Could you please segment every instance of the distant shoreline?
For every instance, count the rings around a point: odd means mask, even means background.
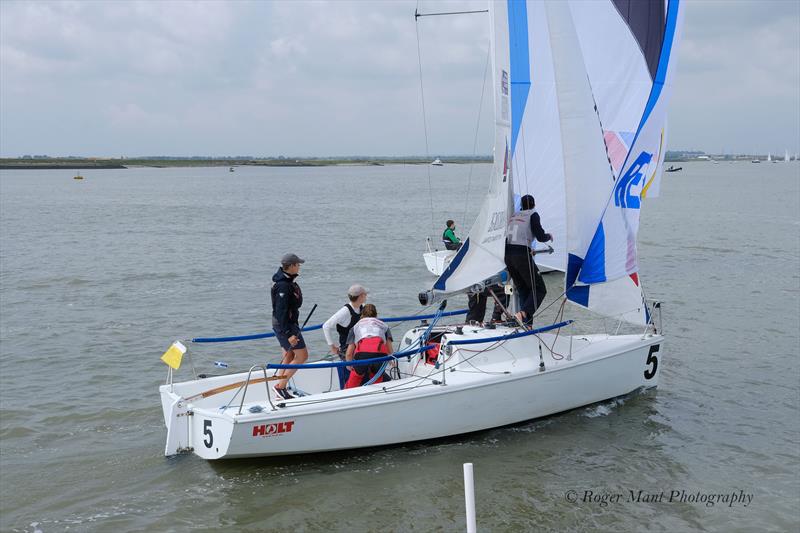
[[[94,158],[56,158],[38,157],[36,158],[0,158],[0,170],[22,170],[49,169],[74,170],[145,168],[235,167],[304,167],[349,166],[416,165],[430,164],[431,159],[419,157],[333,158],[283,158],[253,159],[155,158],[98,159]],[[708,155],[700,159],[695,156],[673,156],[665,158],[664,163],[680,163],[694,161],[708,161],[712,159],[719,161],[749,161],[755,159],[766,160],[766,156],[736,155]],[[464,155],[450,158],[441,158],[444,164],[463,164],[492,163],[492,158],[488,156],[469,157]]]
[[[0,158],[0,169],[28,170],[37,169],[84,170],[99,169],[122,169],[134,167],[165,168],[194,167],[307,167],[330,166],[377,166],[402,164],[409,165],[421,165],[430,163],[429,159],[417,158],[310,158],[303,159],[287,158],[263,159],[101,159],[45,158],[28,159],[18,158]],[[491,158],[487,157],[468,158],[463,156],[444,160],[445,164],[491,163]]]

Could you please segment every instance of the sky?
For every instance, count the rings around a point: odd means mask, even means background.
[[[154,155],[189,156],[344,156],[490,154],[492,141],[489,93],[481,99],[488,48],[487,14],[422,18],[414,25],[415,1],[248,2],[120,1],[61,1],[51,2],[0,0],[0,157],[31,154],[127,157]],[[715,153],[800,152],[800,0],[688,0],[669,120],[668,149],[695,149]],[[419,0],[420,12],[486,9],[486,2]],[[423,122],[419,51],[427,128]]]

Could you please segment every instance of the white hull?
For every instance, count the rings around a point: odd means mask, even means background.
[[[445,250],[438,251],[424,252],[423,257],[427,268],[433,275],[440,276],[449,265],[451,260],[455,255],[457,251]]]
[[[661,335],[601,335],[573,336],[541,334],[490,344],[451,346],[452,352],[439,369],[418,360],[419,355],[400,362],[402,380],[339,391],[334,369],[302,370],[295,375],[295,386],[311,395],[284,402],[285,407],[270,407],[263,382],[249,385],[241,414],[238,414],[241,395],[230,401],[237,389],[191,401],[182,400],[204,391],[247,379],[246,373],[164,385],[160,389],[168,431],[166,455],[189,450],[206,459],[297,454],[387,445],[468,433],[542,417],[629,393],[638,389],[658,386]],[[464,327],[464,334],[446,333],[444,341],[504,335],[514,332],[504,327],[493,330]],[[403,340],[404,347],[423,330],[411,330]],[[546,369],[539,372],[540,341]],[[565,358],[553,360],[548,345]],[[247,410],[255,404],[266,409],[253,414]],[[478,348],[492,348],[476,356]],[[263,377],[263,371],[250,378]]]

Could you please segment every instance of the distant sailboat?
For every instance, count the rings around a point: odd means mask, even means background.
[[[75,180],[82,180],[85,178],[79,173],[72,178]]]
[[[788,150],[785,151],[784,162],[790,162],[790,158]]]
[[[766,161],[768,162],[772,162],[771,153],[768,153],[768,156]]]

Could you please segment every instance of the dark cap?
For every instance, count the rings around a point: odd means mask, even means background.
[[[281,261],[281,266],[285,268],[295,264],[301,264],[305,262],[305,261],[293,253],[287,253],[282,256]]]

